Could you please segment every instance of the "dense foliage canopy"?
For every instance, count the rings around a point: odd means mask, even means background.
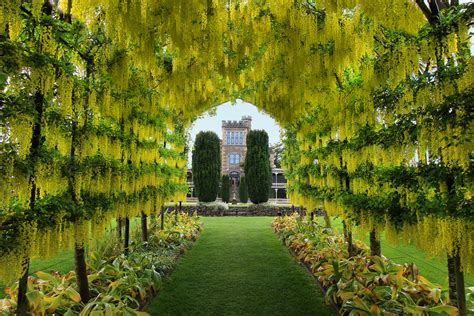
[[[90,233],[99,234],[112,217],[137,215],[142,210],[149,212],[166,200],[183,200],[185,178],[184,131],[194,116],[228,99],[244,98],[275,117],[287,130],[284,159],[292,202],[311,208],[322,206],[331,214],[343,216],[350,225],[386,230],[393,239],[413,240],[430,254],[459,254],[465,271],[474,269],[473,189],[473,61],[470,55],[468,29],[474,11],[473,4],[461,5],[454,1],[378,0],[277,0],[261,1],[191,0],[135,1],[95,0],[24,1],[10,0],[0,2],[0,277],[18,277],[23,257],[49,255],[76,242],[86,242]]]

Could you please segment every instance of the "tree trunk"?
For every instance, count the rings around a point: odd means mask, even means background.
[[[348,231],[347,235],[348,249],[349,258],[354,256],[354,248],[353,244],[352,231]]]
[[[381,256],[381,251],[380,240],[377,239],[375,227],[370,233],[370,255],[373,256]]]
[[[90,293],[89,288],[86,268],[85,253],[84,246],[77,243],[75,245],[75,263],[76,281],[79,291],[81,298],[81,302],[85,304],[90,300]]]
[[[34,102],[36,113],[36,119],[33,127],[29,159],[33,166],[33,171],[29,178],[29,182],[31,185],[29,204],[29,208],[31,212],[35,212],[35,207],[36,201],[39,196],[40,191],[35,182],[36,163],[40,154],[40,150],[43,142],[42,137],[42,125],[41,127],[43,113],[44,95],[40,92],[36,92]],[[19,291],[17,301],[17,315],[26,315],[27,309],[27,299],[26,295],[27,291],[27,285],[29,269],[29,257],[24,257],[23,267],[24,269],[23,274],[19,281]]]
[[[164,230],[165,213],[165,209],[163,205],[161,208],[161,224],[160,226],[161,230]]]
[[[178,221],[178,212],[182,211],[181,210],[181,208],[182,202],[179,202],[179,208],[178,205],[175,205],[175,212],[174,216],[175,214],[174,220],[176,224]]]
[[[125,220],[125,225],[124,242],[124,252],[127,257],[129,253],[129,240],[130,226],[130,222],[128,217],[126,217]]]
[[[28,307],[26,294],[28,289],[28,282],[29,264],[30,260],[29,257],[25,257],[23,263],[23,267],[24,271],[19,281],[18,295],[17,302],[17,315],[22,316],[26,316],[27,314],[27,307]]]
[[[342,221],[343,227],[343,231],[344,241],[347,242],[348,242],[348,231],[347,226],[345,221],[344,220]]]
[[[349,258],[353,256],[354,254],[353,240],[352,235],[352,231],[349,229],[348,228],[345,221],[343,221],[343,225],[344,239],[346,241],[348,249],[348,254]]]
[[[461,316],[466,315],[467,311],[466,304],[465,291],[464,276],[461,270],[460,258],[457,253],[454,255],[448,255],[447,261],[448,263],[449,289],[450,304],[457,307]]]
[[[116,234],[117,232],[117,238],[120,242],[122,239],[122,219],[123,218],[119,217],[117,219]]]
[[[141,239],[143,243],[147,242],[148,240],[148,233],[147,220],[147,216],[143,211],[141,214]]]
[[[323,209],[322,213],[323,212],[324,219],[325,223],[325,227],[328,228],[332,229],[332,225],[331,220],[327,213]]]
[[[454,256],[452,256],[448,254],[447,259],[448,272],[449,282],[449,290],[450,304],[454,306],[458,306],[457,297],[458,297],[457,293],[457,289],[455,267],[455,263]]]
[[[461,263],[459,254],[456,254],[455,258],[455,266],[456,282],[458,298],[458,308],[461,316],[462,315],[463,316],[467,314],[467,313],[465,286],[463,271],[461,269]]]

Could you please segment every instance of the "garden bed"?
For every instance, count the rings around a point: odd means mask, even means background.
[[[275,218],[272,225],[275,231],[294,255],[299,260],[305,265],[322,286],[328,302],[337,306],[341,314],[362,315],[398,315],[402,314],[423,315],[457,315],[457,309],[449,305],[449,296],[447,290],[426,280],[419,272],[415,264],[399,265],[384,257],[369,256],[367,247],[359,242],[355,243],[355,255],[349,259],[347,246],[342,237],[335,234],[331,230],[302,219],[297,215]]]
[[[89,315],[147,315],[142,311],[149,300],[160,288],[164,278],[172,271],[178,259],[192,244],[196,239],[200,231],[201,227],[198,217],[181,214],[177,218],[168,216],[163,230],[159,229],[159,225],[153,224],[149,231],[148,242],[140,243],[140,230],[132,231],[132,242],[128,256],[123,253],[120,241],[114,234],[110,234],[90,251],[87,258],[88,276],[91,298],[87,304],[83,304],[76,287],[75,272],[73,271],[63,274],[53,271],[46,272],[40,271],[29,277],[28,294],[28,313],[32,314]],[[13,315],[16,310],[17,291],[18,283],[4,290],[7,295],[5,299],[0,300],[0,315]]]

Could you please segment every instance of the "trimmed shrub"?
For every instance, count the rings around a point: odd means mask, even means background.
[[[240,202],[243,203],[247,203],[249,198],[248,195],[248,190],[246,180],[244,176],[241,179],[239,189]]]
[[[230,199],[230,179],[228,175],[224,175],[222,176],[221,185],[221,198],[223,202],[228,203]]]
[[[268,201],[270,192],[272,179],[271,178],[271,170],[268,140],[268,134],[263,130],[251,130],[247,136],[247,152],[245,160],[245,172],[249,198],[255,204],[257,204]]]
[[[210,202],[215,201],[219,190],[221,162],[220,151],[220,141],[216,133],[208,131],[209,132],[201,132],[197,134],[192,154],[192,162],[193,176],[196,194],[199,201],[206,202]]]

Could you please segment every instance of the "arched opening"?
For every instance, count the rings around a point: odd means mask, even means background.
[[[188,143],[187,147],[192,149],[196,135],[202,131],[212,131],[217,134],[221,142],[221,175],[229,175],[231,183],[231,189],[230,198],[239,200],[239,188],[241,176],[245,176],[244,167],[246,153],[247,149],[246,144],[246,137],[249,131],[253,129],[265,130],[269,137],[269,142],[270,154],[269,158],[272,169],[272,174],[279,174],[278,185],[276,177],[272,183],[272,193],[269,198],[277,199],[274,190],[277,185],[279,190],[278,197],[280,203],[287,202],[287,198],[285,192],[284,170],[275,166],[274,161],[275,158],[271,150],[275,146],[281,146],[281,128],[274,118],[264,111],[260,110],[253,104],[238,99],[234,102],[227,102],[214,107],[194,121],[189,131]],[[188,151],[188,170],[192,170],[192,150]],[[188,201],[194,201],[196,198],[188,196]],[[193,186],[193,183],[188,183],[189,186]]]

